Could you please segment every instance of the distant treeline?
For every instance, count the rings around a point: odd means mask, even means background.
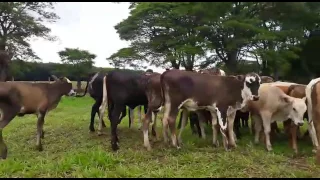
[[[33,62],[29,62],[17,60],[13,60],[11,63],[10,67],[11,71],[10,76],[7,80],[11,80],[13,76],[15,81],[47,81],[49,77],[53,74],[57,76],[57,77],[62,76],[66,76],[72,81],[76,81],[80,79],[82,81],[86,81],[89,74],[92,73],[100,71],[102,72],[106,72],[106,73],[112,70],[114,70],[114,68],[108,68],[96,67],[88,68],[88,72],[84,74],[79,77],[74,74],[71,73],[70,68],[73,68],[72,65],[56,63],[51,63]],[[129,70],[128,68],[128,71],[136,71],[134,70]]]

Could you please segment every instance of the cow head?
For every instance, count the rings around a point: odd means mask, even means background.
[[[288,119],[289,117],[293,122],[296,125],[301,126],[304,124],[303,117],[304,119],[304,115],[307,110],[306,101],[306,97],[302,98],[303,99],[297,98],[293,98],[289,96],[284,96],[283,99],[285,103],[289,105],[290,108],[288,109],[289,111]]]
[[[239,75],[235,77],[243,82],[243,88],[241,91],[241,95],[244,100],[251,100],[255,101],[259,100],[259,96],[258,91],[261,83],[261,79],[259,75],[255,73],[249,73],[245,75]]]
[[[51,75],[51,76],[56,82],[57,83],[60,85],[61,85],[61,89],[60,89],[64,95],[68,96],[72,96],[76,95],[76,93],[73,89],[72,86],[72,82],[66,77],[62,77],[58,78],[54,75]]]

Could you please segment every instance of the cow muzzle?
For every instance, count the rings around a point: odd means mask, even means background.
[[[68,94],[68,96],[72,96],[76,95],[76,93],[72,88],[71,90]]]
[[[296,125],[299,126],[303,126],[304,122],[297,122]]]
[[[259,100],[259,96],[257,96],[253,95],[252,98],[253,101],[258,101]]]

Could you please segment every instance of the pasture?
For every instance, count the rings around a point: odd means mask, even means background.
[[[243,138],[237,142],[238,148],[229,152],[225,152],[220,141],[220,147],[215,149],[212,145],[211,127],[207,127],[207,139],[203,140],[192,134],[189,125],[184,132],[182,149],[178,150],[164,145],[162,141],[158,142],[150,141],[154,151],[149,152],[144,149],[142,132],[138,130],[137,113],[135,117],[135,125],[129,130],[128,125],[128,120],[126,116],[119,126],[118,131],[120,143],[120,150],[115,153],[111,151],[110,142],[110,122],[105,115],[106,129],[106,135],[99,136],[95,133],[89,133],[90,112],[93,100],[87,96],[82,98],[68,97],[63,97],[58,107],[46,116],[44,128],[45,134],[42,153],[35,150],[36,134],[36,115],[28,115],[21,117],[16,117],[3,131],[4,139],[8,147],[8,159],[0,161],[0,177],[320,177],[320,168],[314,164],[314,156],[311,152],[312,147],[310,139],[298,141],[299,155],[295,157],[290,147],[289,149],[287,137],[280,137],[276,142],[272,142],[274,151],[267,153],[263,144],[254,145],[252,136],[247,129],[242,129]],[[158,120],[158,133],[161,133],[161,124]],[[98,118],[96,115],[95,127],[97,131]]]

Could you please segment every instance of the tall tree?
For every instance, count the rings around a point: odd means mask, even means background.
[[[11,58],[23,60],[34,58],[39,59],[37,55],[33,51],[30,46],[29,42],[30,38],[37,37],[44,38],[48,40],[53,40],[56,38],[50,35],[50,29],[44,23],[51,22],[55,22],[59,18],[53,11],[54,7],[52,2],[0,2],[0,51],[9,51],[8,53],[9,61],[6,61],[8,58],[0,58],[0,73],[1,75],[0,80],[2,81],[6,80],[9,73],[8,71],[10,68],[9,66]]]
[[[58,53],[61,59],[61,60],[64,64],[68,64],[72,65],[72,68],[67,71],[70,72],[74,75],[77,76],[77,87],[79,91],[81,88],[81,77],[85,77],[91,72],[93,65],[93,61],[96,57],[96,55],[89,52],[90,51],[85,50],[81,50],[78,48],[64,48],[66,49],[58,52]]]
[[[174,68],[179,69],[181,64],[186,70],[192,70],[199,59],[205,55],[205,52],[202,45],[203,43],[203,39],[197,36],[199,33],[197,19],[195,16],[189,16],[187,12],[193,9],[193,3],[186,2],[186,3],[169,2],[167,3],[136,3],[131,6],[132,9],[129,17],[115,26],[116,29],[119,34],[121,39],[132,41],[132,48],[141,53],[144,54],[144,60],[146,60],[151,64],[159,66],[166,66],[169,64]]]

